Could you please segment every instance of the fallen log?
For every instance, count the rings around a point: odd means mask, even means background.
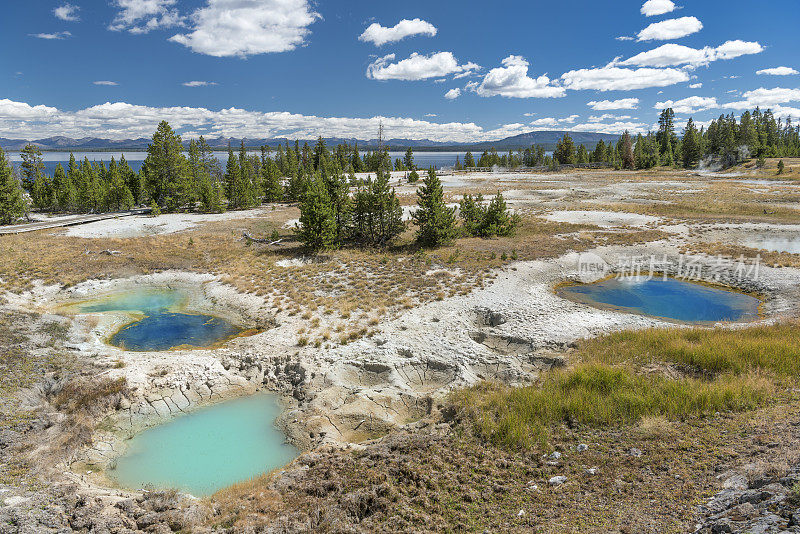
[[[264,239],[252,237],[247,231],[243,231],[243,238],[247,243],[248,245],[252,243],[263,244],[267,244],[265,245],[271,246],[279,244],[283,241],[283,238],[276,240]]]

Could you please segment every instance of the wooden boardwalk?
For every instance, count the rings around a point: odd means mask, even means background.
[[[141,215],[150,213],[150,208],[141,208],[127,211],[101,214],[78,215],[73,217],[50,221],[41,221],[5,226],[0,226],[0,235],[4,235],[17,234],[41,230],[71,226],[135,215]]]

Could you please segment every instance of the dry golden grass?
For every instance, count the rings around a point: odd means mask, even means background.
[[[796,180],[800,180],[800,158],[767,158],[765,162],[764,166],[759,168],[756,160],[750,160],[732,169],[735,171],[746,171],[754,174],[761,178],[787,180],[791,181]],[[778,176],[777,172],[778,162],[782,160],[784,163],[784,172]]]
[[[687,246],[682,250],[683,253],[702,254],[735,258],[743,257],[752,260],[760,256],[760,263],[768,266],[781,267],[791,267],[800,268],[800,255],[783,252],[778,252],[765,250],[761,250],[734,244],[729,244],[717,242],[710,243],[694,243]]]
[[[800,211],[790,206],[800,203],[800,192],[788,191],[784,188],[770,188],[765,191],[759,191],[739,182],[725,180],[713,182],[701,191],[684,192],[680,191],[664,191],[648,196],[652,203],[629,202],[606,203],[603,208],[610,210],[630,212],[676,219],[727,220],[745,220],[753,222],[800,222]]]

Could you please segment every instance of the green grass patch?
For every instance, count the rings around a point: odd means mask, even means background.
[[[479,434],[498,445],[513,448],[527,448],[546,443],[555,428],[564,423],[597,427],[637,423],[644,418],[663,417],[675,420],[718,412],[744,411],[757,408],[775,398],[779,387],[795,384],[800,373],[800,326],[796,320],[779,324],[735,329],[677,328],[624,331],[581,342],[570,358],[575,364],[572,368],[548,373],[540,384],[521,388],[486,383],[454,393],[451,397],[454,406],[467,416]],[[666,366],[676,367],[680,374],[659,372]]]
[[[486,383],[454,393],[451,398],[457,408],[470,417],[478,433],[496,445],[509,448],[528,448],[546,444],[554,427],[565,422],[575,425],[606,426],[634,423],[645,417],[660,416],[671,418],[683,418],[721,411],[741,411],[755,408],[766,402],[773,389],[771,381],[753,374],[721,377],[711,381],[692,378],[671,379],[655,374],[648,375],[638,374],[629,369],[596,363],[583,363],[572,369],[550,373],[540,386],[518,388]]]
[[[654,363],[670,363],[692,368],[701,373],[715,374],[726,373],[741,374],[755,371],[768,373],[776,377],[793,378],[800,375],[800,329],[796,321],[774,325],[743,328],[734,330],[726,329],[693,329],[677,328],[619,332],[598,338],[581,342],[579,352],[583,361],[617,364],[628,363],[643,365]]]

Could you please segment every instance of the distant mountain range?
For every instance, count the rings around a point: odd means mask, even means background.
[[[548,150],[552,150],[565,133],[570,133],[576,145],[583,144],[592,149],[600,140],[616,142],[620,135],[589,132],[569,132],[565,130],[558,131],[538,131],[521,134],[500,140],[475,143],[445,143],[428,140],[392,139],[384,141],[384,144],[394,150],[404,150],[409,147],[422,151],[482,151],[494,148],[498,150],[516,150],[529,147],[534,144],[541,144]],[[94,151],[145,150],[150,142],[149,138],[114,140],[92,137],[87,137],[76,139],[60,136],[31,140],[0,138],[0,145],[4,150],[17,151],[22,149],[26,144],[31,143],[46,151]],[[330,147],[345,142],[352,144],[358,143],[360,148],[367,150],[377,148],[378,139],[362,140],[350,138],[323,138]],[[265,145],[273,147],[288,142],[295,142],[284,138],[272,138],[258,139],[244,138],[246,147],[257,147]],[[214,149],[226,149],[229,144],[235,147],[240,145],[242,138],[206,138],[207,143]],[[313,144],[316,140],[299,140]]]

